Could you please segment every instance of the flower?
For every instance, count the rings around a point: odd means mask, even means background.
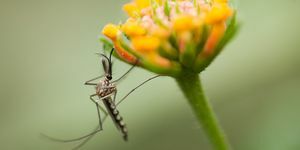
[[[138,60],[138,65],[146,69],[159,74],[172,76],[176,77],[186,70],[190,70],[194,72],[199,73],[205,69],[219,53],[233,36],[236,30],[237,25],[235,19],[236,12],[229,4],[227,0],[134,0],[124,5],[123,9],[129,16],[125,22],[118,25],[108,24],[103,28],[102,32],[111,42],[116,50],[117,57],[126,62],[133,64]]]
[[[227,0],[134,0],[124,5],[123,9],[129,16],[127,20],[117,25],[109,23],[103,28],[102,32],[108,39],[101,39],[105,47],[109,48],[114,47],[115,51],[114,56],[127,63],[135,64],[143,68],[158,74],[173,77],[193,108],[195,114],[215,149],[222,150],[230,149],[230,146],[222,130],[217,121],[209,103],[205,97],[198,74],[206,68],[223,49],[237,31],[236,12],[231,6]]]

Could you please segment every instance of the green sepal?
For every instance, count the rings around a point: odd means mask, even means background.
[[[209,27],[210,26],[204,25],[202,27],[202,35],[200,40],[197,44],[196,47],[196,53],[197,53],[196,55],[200,54],[203,50],[204,48],[204,46],[207,40],[209,33],[210,30]]]
[[[178,55],[178,51],[175,49],[170,45],[170,47],[168,48],[164,48],[161,46],[158,50],[159,54],[163,57],[168,59],[171,60],[177,61],[179,56]]]
[[[236,33],[237,33],[240,28],[240,23],[237,22],[236,17],[236,13],[234,13],[234,14],[231,19],[232,20],[228,23],[228,27],[222,39],[219,43],[216,48],[217,53],[219,53],[225,46],[225,45],[231,41]]]
[[[196,46],[193,42],[189,42],[187,43],[186,43],[184,51],[180,53],[179,58],[180,63],[187,68],[192,68],[194,63],[194,61],[196,57],[196,52],[195,50]]]
[[[227,44],[232,40],[234,36],[238,31],[240,27],[240,24],[237,22],[236,17],[236,13],[234,13],[230,20],[229,20],[227,29],[226,30],[223,36],[219,42],[218,43],[214,51],[215,51],[213,55],[211,56],[200,58],[198,57],[195,64],[194,69],[196,72],[200,72],[204,70],[206,67],[210,65],[216,56],[218,56],[218,55],[226,45]]]
[[[168,40],[173,48],[176,50],[179,50],[179,46],[177,41],[175,33],[173,33],[169,38],[169,40]]]
[[[150,60],[144,59],[142,63],[143,63],[142,66],[143,68],[155,73],[162,75],[170,76],[175,77],[179,76],[181,74],[182,68],[180,64],[178,62],[174,61],[169,61],[171,62],[171,66],[167,68],[161,66],[153,63],[152,60]]]

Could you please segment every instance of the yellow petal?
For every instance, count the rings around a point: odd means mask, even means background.
[[[137,21],[132,20],[128,20],[125,24],[122,25],[121,29],[127,36],[132,37],[137,36],[141,36],[145,34],[146,34],[146,29],[136,22]]]
[[[140,10],[141,9],[142,9],[150,6],[151,4],[151,0],[136,0],[134,1]]]
[[[173,23],[173,27],[175,31],[182,31],[191,30],[193,27],[194,29],[193,18],[194,20],[193,16],[189,15],[181,15],[177,16],[175,19],[174,17]]]
[[[216,3],[214,4],[213,4],[212,8],[208,13],[206,17],[206,23],[211,24],[213,24],[218,23],[224,21],[231,16],[232,16],[233,12],[233,10],[225,3]]]
[[[158,38],[149,36],[138,36],[140,37],[136,37],[132,38],[131,43],[132,41],[133,48],[137,51],[144,53],[155,52],[155,50],[157,50],[160,44],[160,40]]]
[[[212,2],[221,3],[227,3],[229,1],[227,0],[215,0]]]
[[[155,26],[155,28],[154,26],[151,32],[151,35],[162,39],[167,39],[170,35],[171,34],[170,31],[164,28],[159,26]]]
[[[139,10],[138,6],[134,3],[130,2],[132,3],[128,3],[123,6],[123,10],[131,17],[135,17],[139,16]]]
[[[103,34],[107,37],[114,41],[114,39],[115,41],[117,37],[120,32],[119,29],[119,27],[113,24],[108,24],[103,28],[102,33]]]

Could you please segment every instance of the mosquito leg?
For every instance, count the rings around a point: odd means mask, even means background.
[[[85,141],[83,141],[75,147],[71,149],[73,150],[77,150],[83,146],[97,134],[92,134],[85,139],[83,140]],[[94,130],[94,131],[98,131],[99,130],[99,126],[97,125],[95,129]],[[103,121],[106,119],[107,115],[106,115]]]
[[[128,71],[127,71],[120,77],[114,81],[111,82],[114,83],[119,81],[123,78],[130,72],[131,72],[131,69],[132,71],[137,64],[138,63],[138,59]]]
[[[117,106],[124,100],[133,92],[140,87],[146,83],[160,76],[161,75],[157,75],[155,76],[154,76],[146,80],[134,88],[123,97],[116,105]]]
[[[117,86],[113,85],[108,85],[110,86],[104,86],[100,87],[103,89],[114,88]]]
[[[98,117],[100,130],[104,129],[102,128],[102,124],[101,117],[99,109],[102,110],[107,116],[107,112],[99,105],[97,101],[92,98],[98,95],[96,94],[92,94],[94,95],[90,95],[90,99],[96,104],[96,106]]]
[[[101,75],[101,76],[96,77],[92,79],[85,82],[85,85],[97,85],[97,83],[91,83],[94,81],[98,79],[103,77],[105,75]]]
[[[108,114],[103,107],[101,107],[95,99],[92,98],[98,95],[96,94],[94,94],[90,96],[90,98],[96,105],[96,106],[100,108],[98,109],[97,107],[98,114],[99,119],[100,117],[100,116],[99,109],[102,110],[105,114],[105,118],[104,116],[103,121],[105,120],[108,115]],[[93,138],[96,134],[93,134],[88,137],[82,142],[78,145],[71,150],[77,150],[87,143],[87,142]],[[99,120],[100,130],[101,132],[102,128],[102,124],[101,120]],[[99,130],[99,126],[98,125],[95,129],[95,131],[98,131]],[[103,97],[100,100],[105,98]],[[110,95],[112,94],[108,95],[108,96],[112,96]]]
[[[113,96],[113,102],[115,103],[117,92],[116,88],[113,92],[105,96],[100,98],[100,100],[102,100],[109,97]]]
[[[94,130],[94,134],[90,134],[90,136],[86,137],[86,139],[80,143],[80,144],[73,148],[71,149],[73,150],[77,150],[83,146],[96,135],[97,131],[98,132],[102,130],[99,130],[99,126],[97,125]],[[102,121],[104,122],[107,117],[107,114],[106,114],[103,119]]]
[[[87,138],[83,140],[85,141],[83,141],[78,145],[75,147],[71,149],[73,150],[77,150],[83,146],[95,136],[96,134],[97,133],[103,130],[102,129],[101,125],[99,130],[99,125],[97,125],[92,133],[93,134],[89,134],[91,135],[84,137]],[[108,115],[108,114],[104,109],[103,113],[104,111],[105,115],[102,120],[103,123],[106,119]],[[99,105],[100,107],[98,108],[103,109],[100,105]]]
[[[114,95],[114,92],[111,93],[103,97],[100,97],[99,100],[101,100],[105,99]]]
[[[108,114],[105,109],[94,100],[93,97],[97,95],[95,94],[94,94],[90,96],[92,101],[96,104],[97,108],[98,115],[99,121],[99,125],[97,125],[97,127],[91,132],[87,134],[77,138],[69,139],[62,139],[54,138],[44,134],[41,134],[41,136],[48,139],[52,141],[59,142],[67,143],[68,142],[73,142],[81,140],[85,138],[90,138],[88,137],[92,136],[97,133],[103,130],[102,127],[102,122],[104,122],[107,117]],[[102,112],[104,112],[105,115],[104,116],[102,120],[101,118],[99,108]]]
[[[90,96],[90,98],[96,105],[97,103],[99,108],[105,115],[106,117],[108,114],[106,110],[100,105],[99,105],[97,100],[96,100],[92,98],[98,95],[94,94]]]
[[[79,141],[86,138],[90,138],[90,137],[95,135],[97,133],[103,130],[101,129],[99,129],[99,125],[97,125],[97,127],[91,132],[87,134],[77,138],[69,139],[62,139],[54,138],[44,134],[41,134],[41,136],[48,139],[49,140],[56,142],[60,142],[65,143]],[[107,115],[106,113],[102,120],[103,123],[107,117]]]
[[[113,102],[115,103],[116,98],[117,94],[117,88],[113,93]]]

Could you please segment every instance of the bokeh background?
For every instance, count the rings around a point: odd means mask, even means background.
[[[125,18],[125,14],[121,11],[122,4],[129,1],[114,0],[110,1],[100,0],[88,0],[84,1],[70,0],[0,0],[0,65],[1,69],[0,80],[0,150],[68,150],[79,143],[54,143],[41,138],[38,134],[42,133],[61,138],[73,138],[89,132],[97,125],[97,118],[95,106],[89,99],[89,95],[93,93],[95,89],[82,85],[85,81],[102,73],[99,57],[94,54],[101,51],[101,46],[98,41],[101,29],[108,22],[117,23]],[[219,119],[235,150],[300,150],[300,49],[300,0],[237,0],[236,4],[242,25],[240,32],[213,64],[201,75],[206,92],[211,101]],[[162,77],[152,81],[135,92],[122,103],[119,108],[129,128],[129,143],[124,142],[109,118],[105,123],[103,130],[81,149],[90,150],[100,149],[105,150],[164,150],[168,149],[179,150],[185,149],[192,150],[200,149],[207,150],[211,149],[188,104],[172,78]],[[144,80],[153,75],[148,72],[137,67],[128,77],[119,84],[119,98]],[[115,60],[114,73],[116,77],[121,76],[130,66]]]

